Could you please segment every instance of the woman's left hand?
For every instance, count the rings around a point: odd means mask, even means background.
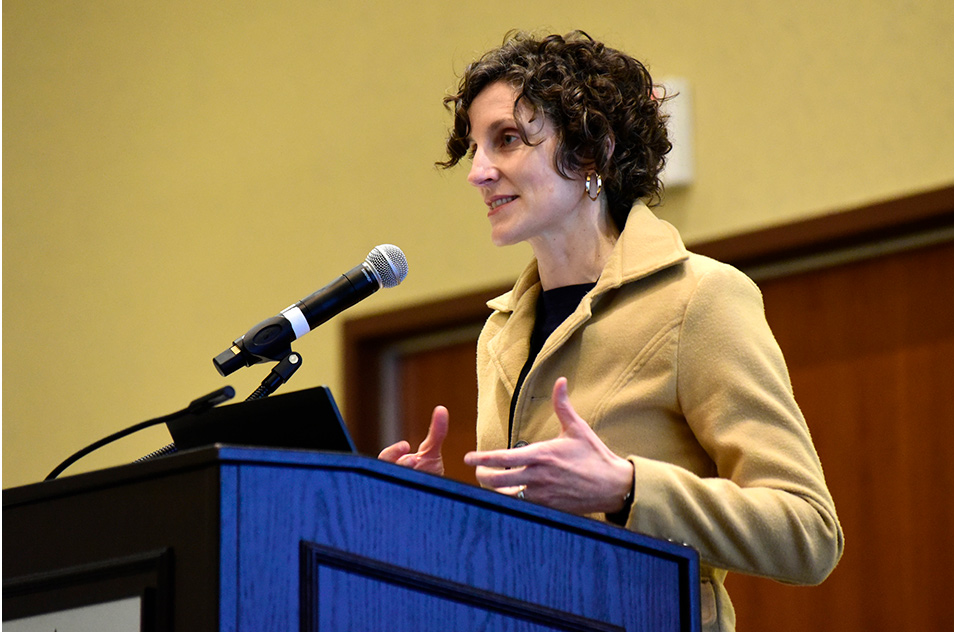
[[[588,424],[574,410],[569,400],[567,379],[562,377],[556,381],[553,391],[553,406],[562,428],[557,438],[517,448],[467,453],[464,463],[476,467],[476,478],[481,485],[546,506],[577,514],[618,512],[623,508],[624,500],[633,483],[633,466],[629,461],[614,454],[597,436]]]

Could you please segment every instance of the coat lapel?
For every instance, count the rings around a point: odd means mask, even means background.
[[[633,207],[624,230],[615,247],[596,285],[584,298],[575,311],[549,338],[540,354],[543,359],[591,318],[593,302],[610,291],[687,260],[688,253],[675,228],[666,222],[657,218],[642,202]],[[537,300],[541,290],[536,260],[532,260],[519,277],[512,290],[488,302],[487,306],[499,314],[508,315],[503,325],[488,341],[487,350],[499,376],[512,392],[529,352],[530,333],[534,324]]]

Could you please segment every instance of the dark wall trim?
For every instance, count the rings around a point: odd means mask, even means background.
[[[689,250],[741,268],[761,266],[782,261],[889,239],[893,239],[953,226],[954,188],[950,186],[939,189],[848,210],[829,213],[803,220],[713,240],[688,245]]]

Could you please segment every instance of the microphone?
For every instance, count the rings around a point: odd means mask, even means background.
[[[241,368],[266,361],[279,361],[291,352],[291,342],[301,337],[339,313],[359,302],[383,287],[388,288],[395,287],[403,281],[408,271],[407,261],[401,249],[391,244],[384,244],[374,248],[363,262],[319,290],[285,309],[279,314],[256,325],[238,339],[228,348],[213,359],[214,364],[221,375],[226,376]]]

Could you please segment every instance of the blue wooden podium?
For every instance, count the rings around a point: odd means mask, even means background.
[[[698,558],[693,550],[435,476],[424,474],[365,457],[344,454],[234,447],[217,445],[158,459],[3,491],[3,625],[52,612],[72,611],[95,604],[132,603],[138,610],[141,630],[268,632],[272,631],[532,631],[559,630],[696,631],[700,629]]]

